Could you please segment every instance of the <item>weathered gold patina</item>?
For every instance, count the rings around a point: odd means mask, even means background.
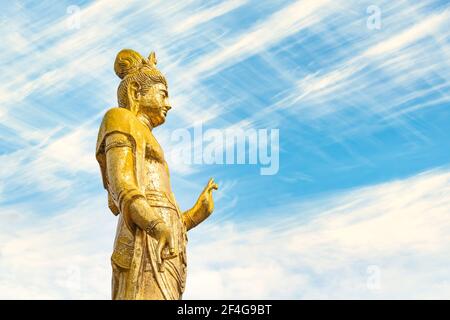
[[[112,212],[119,217],[113,253],[111,259],[113,271],[112,299],[181,299],[185,287],[186,277],[186,255],[187,231],[193,228],[206,219],[212,213],[214,206],[211,192],[219,187],[211,178],[193,208],[182,213],[171,190],[168,167],[162,149],[152,133],[152,129],[164,123],[167,113],[171,108],[168,99],[168,91],[166,79],[156,67],[156,58],[153,52],[146,59],[133,50],[125,49],[118,53],[114,66],[115,73],[122,79],[118,89],[118,107],[107,111],[100,126],[97,143],[96,154],[101,170],[104,186],[108,193],[108,204]]]

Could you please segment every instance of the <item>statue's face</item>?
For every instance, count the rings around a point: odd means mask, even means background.
[[[140,111],[146,115],[150,121],[153,126],[155,127],[164,123],[167,114],[171,107],[169,103],[168,97],[168,93],[167,89],[165,85],[161,83],[158,83],[153,85],[144,93],[140,95],[138,99],[139,107]]]

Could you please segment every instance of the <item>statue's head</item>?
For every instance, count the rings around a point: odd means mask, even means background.
[[[119,107],[127,108],[137,115],[144,115],[153,128],[164,123],[167,113],[171,107],[168,100],[168,91],[166,79],[156,67],[156,57],[153,51],[148,58],[144,58],[136,51],[129,49],[123,49],[117,54],[114,66],[115,73],[122,79],[117,91]]]

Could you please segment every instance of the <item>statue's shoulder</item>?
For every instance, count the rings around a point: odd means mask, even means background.
[[[133,113],[127,109],[119,107],[115,107],[108,110],[105,114],[102,121],[99,132],[99,136],[101,134],[105,135],[112,132],[121,132],[126,134],[133,135],[140,125],[139,121]]]
[[[105,114],[101,123],[98,134],[97,147],[97,151],[100,151],[101,147],[105,140],[106,136],[112,133],[122,133],[134,139],[138,138],[141,125],[136,117],[132,112],[127,109],[119,107],[115,107],[108,110]]]
[[[104,125],[110,127],[125,127],[129,125],[130,123],[134,123],[138,121],[136,117],[132,112],[127,109],[119,107],[116,107],[109,109],[105,114],[103,118],[102,125]]]

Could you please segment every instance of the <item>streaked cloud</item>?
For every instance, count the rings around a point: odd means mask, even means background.
[[[287,6],[276,12],[262,22],[252,27],[251,30],[244,32],[243,34],[223,45],[221,49],[211,53],[206,57],[202,57],[201,61],[197,64],[191,72],[195,74],[209,73],[213,70],[216,72],[232,63],[238,63],[250,55],[266,49],[303,28],[306,28],[312,24],[320,21],[320,15],[316,14],[319,9],[323,9],[331,2],[327,0],[320,0],[312,2],[297,1],[292,4]]]
[[[98,1],[79,4],[80,28],[69,29],[67,8],[77,3],[2,3],[0,58],[4,80],[0,85],[0,213],[3,223],[0,229],[0,286],[5,298],[109,298],[110,270],[109,261],[116,220],[108,211],[94,152],[98,126],[105,111],[116,104],[116,90],[119,80],[111,70],[116,52],[126,46],[145,54],[155,49],[160,67],[168,79],[172,105],[165,127],[153,131],[167,154],[174,191],[183,209],[190,208],[210,176],[215,177],[220,187],[216,194],[216,211],[211,220],[191,233],[187,298],[342,298],[444,298],[449,296],[447,267],[449,194],[448,111],[449,94],[449,4],[438,0],[418,3],[411,1],[294,1],[262,2],[247,0],[219,1],[209,4],[194,1]],[[168,157],[173,151],[197,146],[179,144],[170,137],[174,130],[203,125],[205,130],[280,129],[280,172],[271,178],[260,176],[255,166],[184,165]],[[366,25],[368,5],[380,7],[382,21],[380,30],[369,30]],[[374,269],[381,272],[381,290],[373,290],[366,286]]]
[[[185,299],[304,298],[444,298],[450,295],[447,273],[450,220],[447,215],[450,210],[450,173],[446,168],[408,178],[323,197],[308,203],[291,203],[259,213],[264,219],[247,223],[224,221],[217,211],[208,223],[190,233],[189,252],[189,277]],[[112,245],[115,219],[105,207],[105,197],[88,197],[76,206],[53,217],[30,216],[30,208],[22,206],[2,208],[1,247],[0,272],[3,298],[42,299],[84,298],[109,299],[109,257]],[[374,265],[380,272],[380,285],[377,290],[367,286]],[[298,205],[307,211],[308,218],[298,219],[291,213],[299,209]]]
[[[279,212],[291,212],[296,210],[294,204],[270,209],[271,214],[258,213],[268,218],[263,222],[243,224],[216,224],[207,231],[197,230],[192,232],[189,256],[192,272],[185,298],[200,299],[207,297],[211,299],[265,299],[292,298],[296,299],[327,298],[364,298],[391,299],[444,298],[450,296],[450,285],[447,274],[450,221],[448,214],[450,210],[450,174],[447,169],[423,173],[410,178],[354,190],[330,197],[322,197],[315,202],[302,205],[310,218],[296,220],[291,213],[280,217]],[[379,288],[368,286],[374,268],[379,271]]]

